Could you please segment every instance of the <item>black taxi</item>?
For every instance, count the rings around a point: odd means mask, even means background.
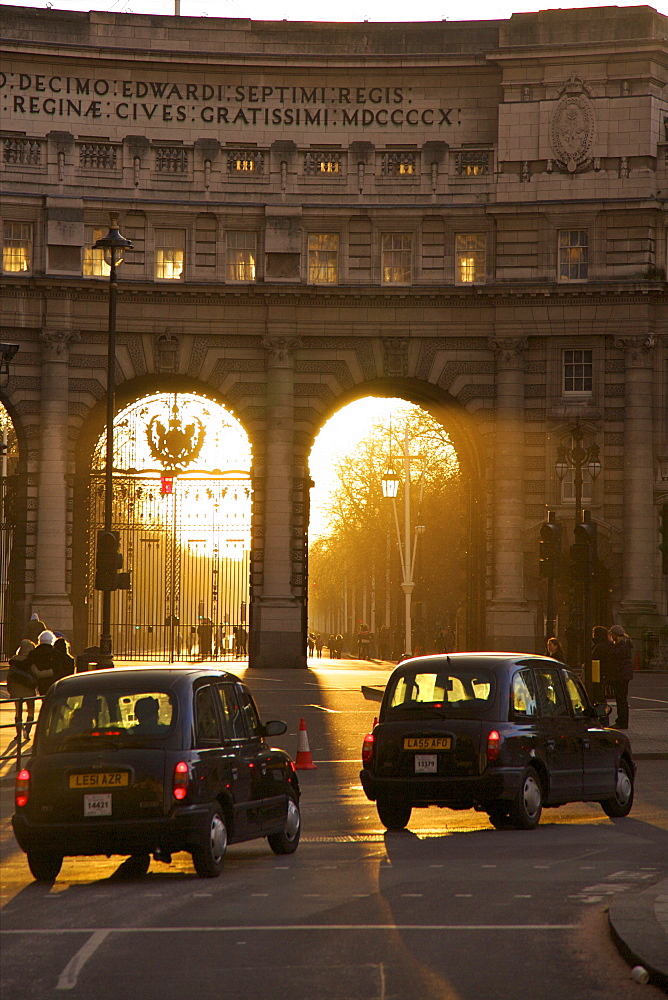
[[[512,653],[470,652],[412,658],[401,663],[390,676],[383,697],[378,723],[363,741],[361,781],[366,796],[376,803],[380,821],[389,829],[403,829],[408,823],[413,809],[434,805],[454,809],[472,809],[487,812],[493,825],[532,829],[538,825],[543,809],[575,801],[598,801],[609,817],[627,816],[633,804],[635,767],[628,737],[604,724],[608,706],[592,706],[580,681],[566,666],[550,658]]]
[[[56,682],[43,700],[30,763],[18,772],[13,830],[36,880],[54,881],[66,855],[127,855],[125,874],[145,875],[152,858],[170,864],[173,852],[190,851],[196,872],[203,877],[215,877],[222,871],[227,844],[266,836],[275,854],[294,853],[300,839],[300,789],[294,765],[287,752],[269,747],[266,739],[286,732],[286,723],[277,721],[262,723],[249,688],[231,673],[210,667],[118,668],[73,675]]]

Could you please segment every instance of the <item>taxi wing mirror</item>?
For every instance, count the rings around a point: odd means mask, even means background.
[[[264,725],[264,736],[271,737],[283,735],[287,730],[287,724],[282,721],[275,720],[269,721]]]
[[[594,713],[596,718],[601,719],[606,719],[610,715],[611,711],[611,706],[604,702],[600,703],[596,703],[594,706]]]

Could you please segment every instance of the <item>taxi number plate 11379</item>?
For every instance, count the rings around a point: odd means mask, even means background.
[[[430,751],[437,750],[449,750],[451,746],[451,737],[405,737],[403,743],[403,749],[408,750],[421,751],[426,750]]]

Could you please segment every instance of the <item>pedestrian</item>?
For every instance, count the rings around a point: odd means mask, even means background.
[[[44,696],[57,678],[56,671],[58,660],[58,656],[53,647],[56,637],[50,630],[44,630],[39,634],[37,646],[26,656],[25,664],[35,678],[37,690],[40,696]]]
[[[199,654],[200,658],[212,658],[213,632],[213,623],[209,617],[204,617],[201,621],[197,628],[198,643],[199,649]]]
[[[315,647],[315,638],[316,640],[315,633],[309,632],[307,636],[308,655],[312,657],[314,655]]]
[[[598,660],[598,672],[599,680],[597,688],[603,700],[613,697],[613,673],[614,669],[612,649],[613,651],[613,644],[606,628],[602,626],[595,626],[592,630],[592,649],[591,653],[592,667],[592,677],[597,673],[594,664]]]
[[[336,658],[341,659],[343,650],[343,636],[341,633],[337,633],[335,637],[335,644],[334,649]]]
[[[322,657],[322,650],[324,643],[324,638],[319,632],[316,636],[315,643],[317,657],[320,658]]]
[[[565,655],[559,641],[556,637],[552,637],[547,640],[546,648],[547,646],[547,655],[550,657],[560,661],[560,662],[565,663]]]
[[[25,637],[31,640],[35,644],[38,640],[40,634],[46,629],[46,625],[41,620],[37,612],[33,612],[27,626]]]
[[[70,644],[64,636],[59,636],[54,640],[53,648],[56,655],[55,676],[56,680],[74,673],[75,663],[74,658],[71,654]]]
[[[32,699],[36,696],[36,680],[29,667],[25,666],[25,661],[28,656],[35,648],[35,643],[26,638],[21,640],[20,644],[14,655],[8,661],[7,687],[11,699]],[[25,738],[29,738],[34,719],[34,701],[26,700],[26,718],[24,728]],[[15,721],[17,736],[17,744],[21,739],[21,714],[17,700],[15,707]]]
[[[611,727],[619,729],[628,729],[629,723],[628,687],[633,677],[633,643],[621,625],[613,625],[609,632],[612,645],[611,655],[613,695],[616,703],[617,718]]]

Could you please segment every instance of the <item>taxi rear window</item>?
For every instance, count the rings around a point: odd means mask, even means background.
[[[408,671],[390,679],[386,697],[386,708],[393,713],[405,711],[433,711],[440,716],[454,717],[473,716],[491,706],[495,690],[495,677],[485,669],[451,668],[442,670],[418,670]]]
[[[114,690],[57,697],[49,704],[47,715],[43,725],[42,735],[45,740],[59,745],[77,742],[94,742],[104,738],[140,744],[146,741],[152,745],[168,736],[173,729],[176,714],[174,701],[169,693],[157,690],[143,691],[130,691]]]

